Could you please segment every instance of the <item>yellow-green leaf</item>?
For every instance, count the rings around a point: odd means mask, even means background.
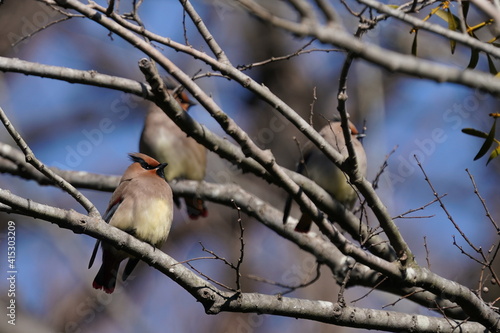
[[[474,160],[476,160],[480,158],[486,154],[486,153],[491,147],[495,139],[496,119],[496,117],[486,139],[476,156],[475,156]]]
[[[449,11],[449,10],[438,9],[435,13],[438,17],[442,19],[450,25],[454,25],[458,26],[452,21],[454,21],[454,17],[453,16]]]
[[[459,23],[459,19],[451,13],[451,11],[447,8],[446,10],[438,9],[440,10],[436,11],[436,15],[448,23],[448,28],[453,31],[458,31],[459,29],[460,24]],[[453,54],[455,50],[456,45],[456,41],[450,39],[451,54],[452,53]]]
[[[500,146],[497,146],[492,152],[490,155],[488,160],[486,164],[487,166],[489,163],[489,162],[500,155]]]

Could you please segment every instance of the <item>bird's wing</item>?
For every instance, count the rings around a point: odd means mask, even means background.
[[[287,221],[290,213],[291,207],[293,201],[293,197],[290,193],[285,204],[283,219],[283,224],[286,224]],[[297,173],[302,174],[302,173],[304,169],[304,165],[305,165],[304,161],[300,161],[297,166],[296,171]],[[302,190],[302,188],[300,188],[298,194],[299,195],[301,194]]]
[[[108,223],[111,219],[113,215],[116,211],[122,201],[121,198],[118,198],[112,201],[111,201],[109,206],[103,217],[104,221]],[[97,239],[90,259],[88,267],[90,269],[92,266],[95,260],[100,243],[100,239]]]
[[[122,280],[125,281],[129,276],[140,260],[139,258],[130,258],[127,262],[127,264],[125,268],[122,276]]]

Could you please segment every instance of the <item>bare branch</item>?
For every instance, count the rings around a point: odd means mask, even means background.
[[[423,210],[427,207],[429,206],[446,196],[448,194],[444,194],[440,196],[438,197],[440,198],[436,198],[420,207],[412,209],[409,210],[403,213],[398,215],[395,217],[393,217],[393,219],[404,218],[423,218],[419,216],[417,217],[411,217],[405,216],[412,213],[413,213],[417,211]],[[432,217],[435,215],[430,215],[432,216],[426,216],[428,217]]]
[[[491,18],[493,19],[494,23],[494,32],[496,36],[500,35],[500,12],[497,7],[493,4],[485,0],[470,0],[470,1]]]
[[[107,242],[132,255],[137,256],[169,277],[177,283],[204,305],[207,314],[216,314],[223,311],[236,312],[247,312],[270,313],[277,315],[308,319],[339,325],[347,325],[357,327],[363,327],[367,325],[390,331],[400,331],[405,327],[415,327],[415,332],[420,332],[421,326],[412,326],[416,315],[408,315],[400,313],[348,307],[341,307],[337,304],[324,301],[315,301],[284,297],[277,298],[273,296],[253,293],[243,293],[235,298],[233,292],[224,292],[218,289],[181,265],[169,256],[119,229],[113,227],[99,219],[93,218],[74,211],[68,211],[45,205],[13,195],[8,191],[0,189],[0,201],[12,207],[17,211],[21,211],[31,216],[58,224],[62,228],[70,229],[77,233],[84,233]],[[421,316],[428,324],[422,332],[430,332],[440,327],[442,332],[453,332],[446,329],[442,319],[433,317]],[[465,327],[478,330],[481,326],[475,323],[467,323]],[[399,320],[389,320],[393,317]]]
[[[418,158],[415,154],[414,156],[415,160],[416,160],[419,167],[420,168],[425,180],[429,186],[432,191],[434,196],[438,202],[439,202],[440,206],[445,213],[447,217],[461,236],[473,250],[479,253],[480,251],[470,240],[461,229],[455,221],[444,204],[442,200],[441,201],[442,196],[439,195],[432,184]]]
[[[325,0],[315,0],[315,1],[317,5],[321,10],[326,19],[327,19],[327,23],[330,24],[340,23],[340,18],[330,3],[329,3]]]
[[[203,38],[214,54],[217,57],[218,61],[225,65],[230,65],[230,62],[224,52],[210,32],[199,15],[191,4],[189,0],[180,0],[181,3],[193,22],[197,28],[200,34]]]
[[[237,211],[238,217],[238,222],[240,230],[240,234],[239,238],[240,242],[240,255],[238,259],[237,263],[235,267],[236,275],[236,287],[238,292],[241,292],[241,271],[240,273],[241,264],[243,263],[244,255],[245,242],[244,241],[244,230],[241,214],[241,209],[232,199],[232,202]]]
[[[95,71],[85,71],[62,67],[47,65],[11,58],[4,57],[0,56],[0,71],[7,72],[12,72],[66,81],[70,83],[78,83],[100,87],[108,88],[134,94],[142,97],[153,96],[147,86],[142,83],[128,79],[99,73]]]
[[[468,87],[481,89],[500,96],[500,83],[491,75],[469,70],[456,69],[434,63],[426,60],[420,59],[384,49],[376,45],[364,43],[354,38],[349,34],[336,27],[313,25],[306,25],[293,22],[275,16],[251,0],[238,0],[250,13],[278,27],[297,35],[313,37],[324,43],[347,49],[357,56],[391,71],[408,74],[440,82],[458,83]],[[476,40],[472,41],[467,40],[467,45],[475,44],[473,47],[500,58],[500,51],[491,45],[487,45]],[[379,5],[389,8],[394,15],[400,14],[398,10],[393,10],[388,7],[373,0],[359,0],[364,2],[374,1],[373,7]],[[464,35],[460,33],[455,33],[453,40],[464,42]]]
[[[469,176],[474,189],[474,193],[476,194],[480,201],[485,211],[487,217],[494,227],[497,233],[499,233],[500,229],[490,213],[485,201],[480,194],[476,184],[474,178],[467,168],[466,171]]]
[[[45,166],[34,154],[26,142],[12,124],[1,107],[0,108],[0,120],[19,147],[24,153],[26,161],[49,179],[53,181],[56,185],[69,194],[79,203],[85,208],[91,217],[100,217],[100,214],[96,207],[79,191],[64,179]]]
[[[482,42],[465,34],[451,30],[436,24],[432,24],[409,15],[402,11],[397,9],[394,9],[375,0],[358,0],[359,2],[367,5],[377,10],[377,11],[398,19],[409,24],[413,27],[430,31],[437,34],[458,42],[470,47],[487,53],[497,58],[500,58],[500,50],[492,45],[491,44]]]

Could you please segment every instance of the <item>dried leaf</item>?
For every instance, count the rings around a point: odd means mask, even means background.
[[[486,164],[487,166],[489,163],[489,162],[500,155],[500,146],[497,146],[492,152],[490,155]]]

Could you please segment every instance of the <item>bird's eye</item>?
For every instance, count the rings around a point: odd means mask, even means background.
[[[157,168],[158,168],[159,164],[155,166],[148,163],[143,159],[140,157],[132,155],[129,155],[132,161],[139,163],[143,169],[148,170],[153,170]]]
[[[153,166],[143,161],[141,164],[141,167],[144,169],[148,170],[152,170],[156,168],[156,167]]]

